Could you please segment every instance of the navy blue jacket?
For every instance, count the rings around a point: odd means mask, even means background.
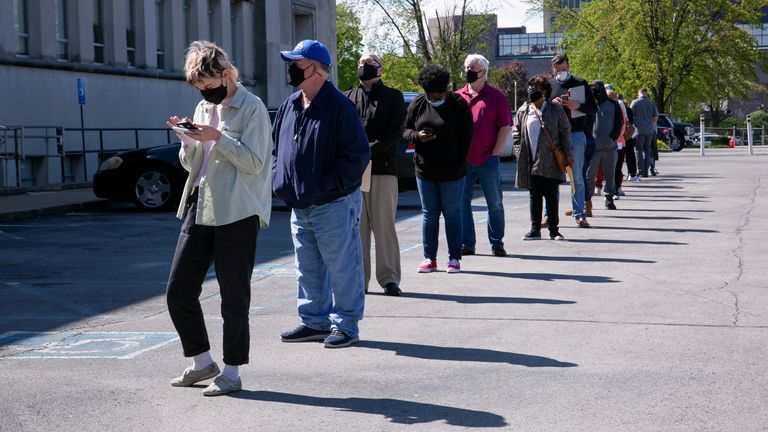
[[[303,109],[301,91],[294,93],[278,108],[272,130],[273,145],[272,172],[273,180],[272,185],[275,195],[290,207],[302,209],[314,205],[324,204],[351,193],[360,187],[364,171],[370,159],[370,150],[367,136],[354,106],[331,82],[326,81],[307,109]]]

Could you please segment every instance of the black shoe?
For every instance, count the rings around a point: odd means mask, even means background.
[[[359,337],[355,336],[351,336],[338,329],[333,329],[330,335],[324,339],[324,346],[327,348],[338,348],[347,347],[359,341]]]
[[[541,238],[541,232],[536,230],[530,230],[523,238],[523,240],[540,240]]]
[[[384,286],[385,295],[390,296],[400,296],[401,292],[401,290],[398,285],[397,283],[392,282],[387,284]]]
[[[302,324],[290,331],[281,334],[281,340],[284,342],[302,342],[323,340],[331,334],[331,330],[318,330],[310,328]]]
[[[657,176],[658,174],[658,172],[654,169],[650,171],[650,175],[653,176]]]
[[[493,249],[493,255],[498,257],[502,257],[507,256],[507,253],[504,248],[497,248]]]
[[[612,198],[610,198],[606,197],[605,204],[606,209],[612,210],[616,210],[617,209],[614,203]]]
[[[465,248],[463,248],[462,251],[462,256],[475,255],[475,249]]]

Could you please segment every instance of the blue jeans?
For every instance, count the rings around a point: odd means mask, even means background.
[[[492,249],[503,249],[503,240],[505,225],[502,189],[501,185],[500,158],[493,155],[489,160],[480,165],[467,164],[467,174],[464,180],[462,199],[463,248],[475,250],[476,238],[472,209],[472,202],[475,180],[479,180],[486,202],[488,213],[487,232]]]
[[[595,150],[596,143],[594,137],[590,137],[586,139],[585,154],[584,165],[583,163],[582,173],[584,184],[585,184],[584,193],[585,200],[588,200],[591,196],[591,191],[594,189],[594,185],[591,185],[591,187],[587,188],[587,172],[593,158]]]
[[[573,157],[574,163],[572,168],[574,179],[574,191],[572,195],[572,204],[573,216],[576,218],[585,218],[584,210],[585,200],[585,179],[583,175],[585,159],[586,143],[586,135],[582,132],[575,132],[570,134],[573,150]]]
[[[423,214],[422,237],[425,258],[433,260],[437,259],[439,228],[441,212],[445,220],[445,232],[447,239],[449,251],[449,259],[461,260],[462,243],[461,198],[465,179],[450,181],[434,181],[424,180],[417,177],[417,185],[421,201]]]
[[[297,272],[298,304],[298,313],[303,324],[310,328],[318,330],[338,329],[351,336],[359,335],[358,323],[363,317],[365,293],[362,246],[359,230],[359,218],[361,210],[361,194],[358,190],[350,194],[326,204],[311,206],[305,209],[293,209],[291,217],[291,231],[294,245]]]

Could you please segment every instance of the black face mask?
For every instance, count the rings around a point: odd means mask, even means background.
[[[467,70],[465,74],[465,78],[467,83],[471,84],[478,80],[479,78],[478,73],[479,72],[471,70]]]
[[[306,80],[305,76],[305,70],[309,68],[310,66],[304,69],[300,68],[297,64],[293,63],[288,66],[289,80],[289,84],[295,87],[297,87],[301,84]]]
[[[377,77],[378,75],[378,67],[367,63],[363,64],[365,65],[359,67],[357,71],[358,76],[361,81],[367,81]]]
[[[532,88],[528,88],[528,97],[530,102],[535,102],[542,98],[543,94],[541,91]]]
[[[200,90],[202,97],[207,101],[213,104],[217,105],[221,103],[225,99],[227,95],[227,89],[222,80],[222,85],[218,87],[214,88]]]

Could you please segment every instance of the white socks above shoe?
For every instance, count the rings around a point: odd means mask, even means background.
[[[233,366],[225,364],[222,372],[221,375],[228,379],[232,380],[236,380],[241,377],[240,376],[239,371],[239,366]]]
[[[213,360],[209,352],[206,352],[192,357],[193,359],[192,370],[198,371],[206,368],[212,364]]]

